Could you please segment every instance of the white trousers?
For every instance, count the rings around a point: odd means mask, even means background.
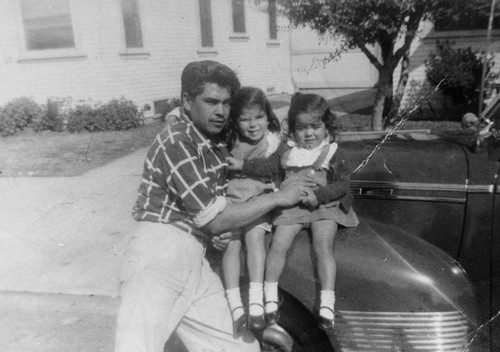
[[[231,316],[220,277],[213,271],[205,257],[205,248],[196,238],[171,225],[147,222],[141,222],[131,240],[122,269],[121,303],[117,320],[115,352],[163,352],[165,343],[175,330],[182,341],[189,351],[204,352],[231,352],[235,351],[252,352],[260,351],[258,342],[250,331],[246,331],[239,335],[234,336]]]

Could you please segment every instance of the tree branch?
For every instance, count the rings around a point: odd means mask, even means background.
[[[366,55],[369,60],[379,71],[381,70],[383,66],[378,60],[374,54],[370,51],[368,49],[365,44],[356,40],[355,39],[356,46],[358,46],[361,51]]]

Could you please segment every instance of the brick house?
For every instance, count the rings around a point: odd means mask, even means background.
[[[255,85],[269,94],[293,91],[290,69],[289,33],[277,31],[283,19],[277,16],[276,0],[248,1],[238,0],[1,0],[0,8],[0,106],[15,97],[28,96],[43,104],[49,98],[71,97],[75,101],[94,101],[106,102],[114,98],[124,97],[133,100],[140,108],[147,104],[153,108],[166,99],[178,97],[180,90],[180,72],[187,62],[206,59],[217,60],[233,68],[244,85]]]

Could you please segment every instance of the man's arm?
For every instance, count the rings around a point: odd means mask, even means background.
[[[217,234],[247,225],[276,208],[290,206],[301,202],[307,195],[307,188],[312,187],[314,183],[307,180],[297,180],[296,182],[287,184],[285,188],[273,193],[265,194],[243,203],[233,203],[229,204],[211,221],[203,227],[214,234]]]
[[[250,160],[248,159],[242,160],[231,157],[228,158],[229,166],[230,170],[240,171],[244,174],[248,176],[259,177],[271,177],[280,172],[281,172],[281,158],[286,151],[291,148],[285,143],[281,142],[276,151],[267,158],[258,158]]]

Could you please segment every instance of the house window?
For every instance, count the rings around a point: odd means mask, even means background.
[[[74,48],[75,44],[69,5],[68,0],[21,0],[21,10],[25,35],[25,42],[27,50],[38,50],[67,48]]]
[[[201,43],[202,47],[213,47],[212,19],[211,18],[211,4],[210,0],[199,0],[200,10],[200,15],[201,37]]]
[[[233,0],[232,2],[233,20],[233,32],[236,33],[244,33],[246,32],[245,23],[245,11],[244,0]]]
[[[143,48],[143,42],[141,26],[139,11],[139,8],[137,0],[122,0],[122,9],[124,25],[126,48]]]
[[[268,4],[269,22],[270,39],[275,40],[277,39],[277,23],[276,4],[276,0],[268,0]]]

